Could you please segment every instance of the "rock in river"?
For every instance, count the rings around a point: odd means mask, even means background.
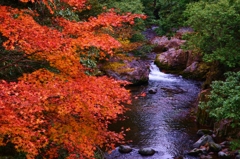
[[[194,149],[195,148],[199,148],[199,147],[204,145],[208,142],[213,142],[213,141],[212,137],[208,135],[205,135],[201,137],[198,141],[193,144]]]
[[[218,157],[221,159],[230,159],[231,158],[230,155],[229,155],[222,151],[221,151],[219,152],[218,153]]]
[[[154,155],[156,151],[154,149],[150,148],[143,148],[139,150],[138,153],[144,156],[149,156]]]
[[[124,145],[120,145],[118,151],[122,153],[128,153],[132,151],[132,148],[130,146]]]
[[[157,87],[153,87],[151,88],[147,91],[151,94],[156,94],[157,92]]]

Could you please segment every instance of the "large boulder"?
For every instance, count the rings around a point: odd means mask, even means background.
[[[186,40],[182,40],[178,38],[174,37],[172,37],[169,41],[167,45],[166,46],[167,49],[173,48],[178,49],[180,49],[180,47],[184,42],[185,44]]]
[[[188,63],[190,63],[189,61],[186,66],[187,66],[182,72],[181,74],[185,77],[188,77],[197,79],[201,79],[203,80],[207,78],[206,76],[210,69],[210,65],[204,62],[194,61],[192,61],[192,63],[188,65]]]
[[[154,37],[151,41],[150,40],[151,44],[155,45],[154,50],[153,48],[153,52],[160,53],[168,50],[172,48],[179,49],[182,44],[186,42],[185,40],[182,40],[178,38],[174,37],[173,36],[170,40],[168,37],[164,36],[161,36],[163,37]]]
[[[106,75],[118,80],[124,80],[132,83],[133,84],[142,84],[147,83],[149,79],[150,67],[149,63],[143,60],[133,57],[127,57],[129,58],[124,57],[122,60],[120,56],[120,58],[117,58],[111,59],[107,62],[101,65],[100,66],[100,70],[106,74]]]
[[[209,71],[210,66],[204,62],[202,60],[202,55],[189,50],[185,51],[181,49],[181,45],[183,45],[186,41],[181,39],[183,34],[190,33],[194,31],[190,28],[182,28],[177,31],[175,36],[170,38],[169,40],[169,38],[165,36],[159,37],[155,37],[150,40],[151,44],[155,45],[153,52],[158,53],[158,54],[155,60],[155,64],[163,70],[170,73],[179,74],[183,76],[183,77],[197,79],[204,80],[206,79],[206,75]]]
[[[155,37],[149,42],[155,46],[153,49],[153,52],[159,53],[163,52],[167,50],[166,46],[168,43],[169,42],[168,37],[164,36],[160,37]]]
[[[155,60],[155,64],[162,69],[173,70],[182,70],[186,68],[186,64],[188,59],[188,53],[185,51],[181,49],[170,48],[169,50],[158,55],[157,56]]]
[[[201,57],[200,55],[196,55],[194,54],[190,51],[185,51],[181,49],[177,49],[176,47],[174,48],[170,48],[166,51],[161,53],[156,56],[155,61],[154,61],[157,66],[163,70],[167,71],[167,72],[179,74],[183,75],[185,77],[190,78],[199,79],[203,80],[206,79],[206,76],[210,69],[210,65],[204,62],[202,62]]]

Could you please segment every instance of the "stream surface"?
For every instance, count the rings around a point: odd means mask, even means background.
[[[124,121],[112,125],[111,129],[119,131],[122,126],[132,129],[126,133],[126,140],[133,140],[128,145],[132,147],[133,151],[127,154],[119,153],[117,149],[110,154],[106,156],[106,159],[140,159],[144,158],[151,159],[171,159],[175,157],[183,156],[186,159],[194,158],[183,154],[192,149],[192,144],[198,140],[196,133],[198,128],[193,118],[190,117],[190,109],[194,104],[200,90],[201,82],[185,79],[180,76],[173,75],[160,72],[157,66],[152,63],[150,72],[148,85],[131,87],[130,89],[133,95],[133,105],[128,106],[131,110],[124,114],[129,118]],[[138,149],[147,147],[152,148],[158,152],[151,156],[142,156],[138,153]],[[157,88],[157,94],[149,94],[148,90],[153,87]],[[139,96],[139,94],[146,92],[146,96]]]

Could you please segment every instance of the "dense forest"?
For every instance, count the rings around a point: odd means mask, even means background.
[[[176,30],[181,27],[190,27],[195,31],[182,37],[187,41],[182,48],[191,50],[197,54],[201,54],[204,61],[213,66],[213,72],[219,69],[218,73],[209,74],[205,82],[204,88],[210,89],[210,94],[199,103],[199,108],[204,109],[214,121],[229,120],[232,128],[235,129],[240,127],[240,51],[239,45],[240,41],[240,0],[137,0],[131,1],[121,0],[0,0],[0,115],[0,153],[6,152],[15,158],[97,158],[99,151],[103,149],[106,151],[114,148],[114,144],[124,142],[125,127],[119,133],[108,130],[108,125],[114,121],[123,119],[123,115],[126,110],[123,104],[131,104],[130,93],[124,86],[130,83],[123,81],[117,81],[109,77],[98,74],[97,64],[107,62],[109,58],[119,53],[124,54],[134,51],[142,47],[141,56],[145,54],[144,49],[150,49],[142,32],[150,26],[157,26],[156,33],[160,36],[164,35],[169,36],[174,35]],[[233,139],[232,148],[240,148],[240,139]]]

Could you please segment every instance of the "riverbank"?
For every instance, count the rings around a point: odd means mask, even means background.
[[[195,142],[198,140],[198,136],[196,134],[200,128],[206,128],[213,131],[213,139],[216,143],[220,144],[222,148],[217,151],[212,152],[209,149],[209,142],[197,147],[201,149],[198,153],[194,153],[193,156],[203,158],[223,158],[218,156],[218,152],[224,156],[229,154],[229,157],[234,157],[238,154],[233,153],[236,151],[231,151],[229,145],[223,144],[224,143],[229,143],[229,140],[226,139],[226,136],[219,137],[219,134],[214,130],[216,130],[208,119],[208,115],[206,113],[200,113],[201,110],[198,107],[198,102],[202,100],[201,98],[205,89],[209,87],[210,83],[221,76],[219,71],[219,69],[216,70],[213,68],[219,68],[215,65],[208,66],[204,64],[198,65],[200,70],[204,70],[199,73],[199,69],[196,69],[197,64],[194,59],[199,63],[201,57],[194,58],[187,55],[186,57],[190,58],[190,60],[182,58],[186,61],[185,68],[181,68],[184,69],[190,70],[190,71],[187,77],[198,77],[200,79],[205,82],[199,84],[199,91],[196,100],[191,102],[195,102],[194,106],[187,111],[189,113],[184,117],[189,116],[187,120],[188,122],[193,121],[194,124],[190,126],[195,128],[191,135],[195,137],[191,142]],[[174,45],[170,44],[173,43],[165,38],[158,38],[157,46],[155,46],[155,51],[160,49],[160,53],[157,54],[161,54],[161,50],[166,52],[172,49],[168,47],[172,45],[175,49],[180,48],[182,42],[174,39],[175,43]],[[150,71],[148,86],[151,86],[151,80],[158,80],[159,77],[156,78],[156,75],[166,75],[164,72],[160,72],[153,74]],[[155,28],[146,30],[144,33],[150,42],[152,38],[153,39],[157,39],[155,37],[156,35],[152,32]],[[184,154],[188,154],[192,151],[194,151],[192,143],[187,146],[189,150],[182,151],[180,150],[183,154],[177,153],[179,154],[171,157],[180,157]],[[135,145],[131,143],[129,145],[133,146],[133,150],[128,157],[134,157],[130,155],[135,155],[139,147],[144,146],[144,145]],[[126,157],[126,153],[124,156],[116,150],[111,154],[109,159],[114,156],[120,159]],[[148,62],[156,60],[157,52],[153,52],[148,55]],[[170,94],[175,94],[172,92],[182,92],[182,90],[172,90],[169,88],[160,88],[166,91]],[[151,94],[146,94],[147,90],[145,89],[137,93],[142,94],[150,95]],[[170,78],[163,78],[162,82],[171,81],[173,80]],[[167,72],[171,72],[171,67],[162,69]],[[141,96],[139,97],[135,96],[137,100],[141,100],[146,97]],[[133,138],[128,138],[130,140],[135,140],[135,135],[129,135]],[[194,71],[195,66],[196,71],[194,76],[191,75],[191,71]],[[205,153],[204,154],[201,148],[206,148]],[[160,87],[154,87],[153,90],[158,90]],[[124,126],[129,125],[128,124],[129,121],[122,125]],[[152,109],[152,106],[149,107],[144,104],[148,109]],[[174,76],[178,77],[178,75],[171,75],[173,78]],[[165,98],[162,98],[158,100],[165,100]],[[167,57],[171,60],[172,56]],[[139,131],[139,128],[133,129]],[[151,65],[150,69],[155,66]],[[178,74],[182,74],[180,70]],[[161,152],[168,151],[166,150],[160,151]],[[134,110],[137,108],[130,108]],[[141,110],[146,111],[145,108]],[[148,147],[152,145],[145,145]],[[158,44],[161,44],[160,48]],[[140,156],[134,156],[135,158]],[[152,89],[151,87],[147,89]],[[128,132],[126,136],[128,137]],[[173,71],[176,73],[176,70]],[[174,57],[178,57],[177,55]],[[178,152],[179,150],[175,150]],[[160,158],[164,158],[163,156]]]
[[[185,79],[179,76],[159,72],[158,68],[152,62],[148,85],[135,86],[130,88],[132,95],[133,104],[126,106],[132,110],[124,114],[128,117],[125,121],[119,122],[111,126],[111,130],[119,130],[122,126],[131,128],[126,134],[126,141],[132,140],[132,142],[126,143],[134,149],[129,153],[122,153],[118,152],[118,149],[114,150],[110,155],[106,156],[107,159],[118,159],[129,158],[140,159],[143,157],[138,152],[139,149],[144,148],[151,148],[157,151],[153,156],[147,157],[151,159],[170,158],[181,156],[191,149],[192,144],[198,139],[196,133],[199,128],[190,114],[190,110],[193,106],[198,94],[200,90],[201,83],[197,81]],[[157,92],[154,94],[149,93],[150,88],[156,88]]]

